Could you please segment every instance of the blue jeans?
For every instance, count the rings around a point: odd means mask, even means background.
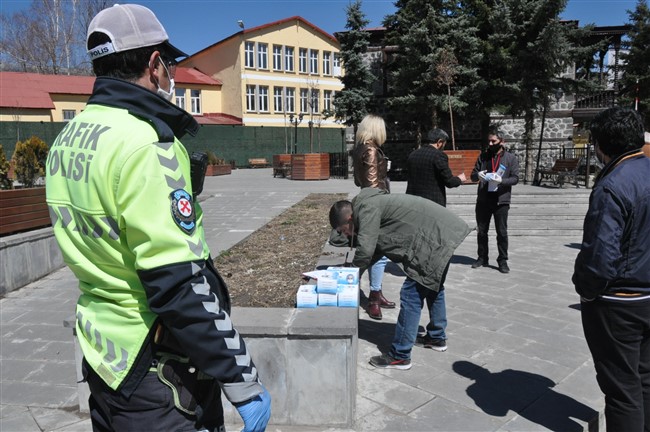
[[[380,291],[382,288],[382,284],[384,272],[388,259],[384,256],[375,263],[371,267],[368,274],[369,280],[370,291]]]
[[[416,340],[422,310],[425,300],[429,306],[430,321],[427,330],[430,336],[436,339],[446,339],[445,329],[447,324],[444,288],[442,285],[440,291],[436,292],[421,285],[407,277],[401,288],[400,297],[400,310],[390,354],[394,359],[410,359],[412,348]]]

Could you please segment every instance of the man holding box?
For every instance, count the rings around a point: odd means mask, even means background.
[[[471,231],[465,222],[447,209],[429,200],[412,195],[391,194],[379,189],[365,188],[351,201],[337,201],[330,210],[329,219],[333,229],[349,237],[356,237],[356,250],[352,264],[361,270],[366,269],[383,256],[401,265],[407,276],[400,293],[401,306],[394,338],[390,352],[370,359],[372,365],[379,368],[392,368],[406,370],[411,368],[411,351],[416,339],[423,304],[430,290],[438,291],[448,263],[455,250]]]
[[[488,232],[491,218],[494,217],[497,239],[498,256],[497,260],[498,268],[501,273],[509,273],[508,258],[508,245],[507,222],[511,198],[511,188],[518,183],[518,173],[519,167],[517,157],[504,149],[505,140],[502,132],[494,129],[488,135],[488,150],[480,155],[471,174],[472,181],[479,181],[476,206],[478,257],[471,268],[488,267]]]

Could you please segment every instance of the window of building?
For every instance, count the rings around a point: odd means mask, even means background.
[[[304,48],[300,48],[299,51],[299,72],[302,73],[306,73],[307,71],[307,54],[308,50]]]
[[[295,113],[295,88],[291,88],[289,87],[285,89],[285,90],[286,112],[291,113]]]
[[[285,71],[289,72],[293,72],[294,70],[294,49],[295,48],[286,46],[285,49]]]
[[[331,111],[332,109],[332,91],[330,90],[324,90],[323,93],[323,109],[326,111]]]
[[[311,110],[312,113],[319,113],[319,104],[320,106],[319,99],[320,93],[318,89],[312,89],[311,92],[311,98],[310,102]]]
[[[190,90],[191,112],[193,114],[201,114],[201,92],[202,91],[193,89],[194,90]]]
[[[185,110],[185,89],[181,88],[176,88],[175,91],[175,105],[184,110]]]
[[[310,61],[309,70],[311,74],[318,74],[318,60],[319,54],[318,50],[310,50],[309,54],[310,58]]]
[[[264,43],[258,43],[257,50],[258,48],[258,63],[257,67],[260,69],[268,69],[268,45]]]
[[[68,110],[64,109],[62,113],[63,117],[63,121],[66,122],[71,120],[75,117],[76,113],[76,110]]]
[[[273,69],[277,71],[281,71],[282,69],[282,46],[280,45],[273,45]]]
[[[260,112],[269,112],[269,87],[267,86],[259,86],[258,91],[258,102],[259,100],[258,108]]]
[[[331,75],[331,53],[327,51],[323,51],[323,74],[326,75]]]
[[[255,67],[254,62],[255,50],[255,46],[254,42],[245,42],[245,67],[251,68]]]
[[[283,111],[283,87],[274,87],[274,112],[278,113]]]
[[[333,75],[336,76],[340,76],[341,74],[341,66],[340,57],[339,53],[334,53],[333,56],[333,64],[332,62],[333,68]]]
[[[246,88],[246,110],[250,112],[252,111],[256,111],[255,94],[255,86],[253,85],[247,85]]]
[[[309,104],[309,90],[307,89],[301,88],[300,91],[300,112],[302,113],[306,113],[308,112]]]

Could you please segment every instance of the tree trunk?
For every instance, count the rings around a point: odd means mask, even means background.
[[[452,145],[452,150],[456,150],[455,142],[454,123],[453,118],[453,114],[451,100],[451,92],[450,85],[447,85],[448,93],[448,101],[450,117],[450,122]]]
[[[530,109],[526,111],[524,118],[525,122],[525,129],[522,142],[525,147],[525,159],[524,182],[526,185],[532,177],[532,170],[534,166],[534,143],[533,139],[534,123],[534,111]]]

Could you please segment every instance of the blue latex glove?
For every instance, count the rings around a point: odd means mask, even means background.
[[[236,406],[236,408],[240,415],[244,423],[244,427],[241,432],[264,432],[271,415],[271,397],[267,390],[262,385],[263,392],[246,403]]]

